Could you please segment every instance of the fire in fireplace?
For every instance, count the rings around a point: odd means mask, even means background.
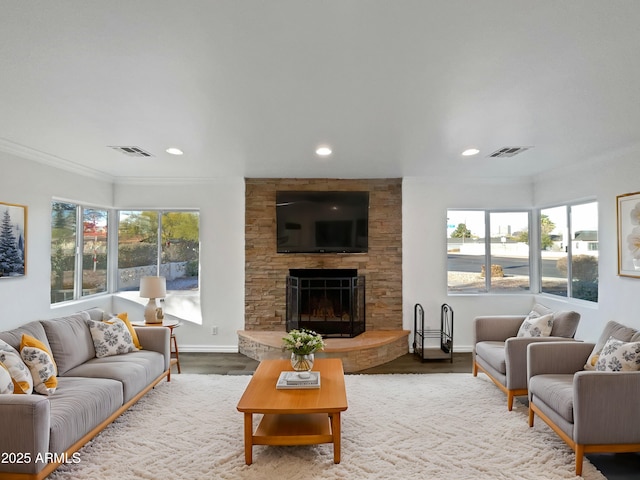
[[[357,276],[357,269],[290,269],[286,282],[286,325],[287,331],[294,329],[307,329],[315,331],[325,337],[355,337],[365,331],[365,281],[364,276]]]

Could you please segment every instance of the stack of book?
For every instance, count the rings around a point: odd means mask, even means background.
[[[308,377],[301,376],[299,372],[289,371],[282,371],[279,377],[276,386],[277,389],[309,389],[320,388],[320,372],[310,372]]]

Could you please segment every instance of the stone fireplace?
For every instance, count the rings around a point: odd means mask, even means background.
[[[245,331],[283,331],[287,329],[286,279],[292,269],[352,269],[365,278],[364,293],[366,316],[364,320],[366,333],[381,330],[402,330],[402,179],[318,179],[246,178],[245,183]],[[368,253],[277,253],[276,204],[276,192],[285,190],[300,191],[369,191]]]
[[[366,315],[365,302],[365,279],[363,275],[358,276],[356,269],[291,269],[286,280],[286,330],[299,329],[313,330],[327,338],[354,337],[364,332]]]

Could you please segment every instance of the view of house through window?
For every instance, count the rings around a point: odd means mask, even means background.
[[[530,290],[530,270],[529,239],[528,235],[530,218],[529,212],[523,211],[447,210],[447,239],[448,293],[519,292]]]
[[[542,209],[540,213],[541,283],[541,292],[596,302],[598,298],[598,209],[597,201],[574,205],[565,205]]]
[[[60,201],[52,201],[51,232],[51,304],[75,299],[107,291],[108,227],[108,211]]]
[[[119,212],[118,237],[118,268],[117,291],[138,290],[141,277],[159,275],[167,278],[167,291],[197,291],[199,287],[199,212],[185,211],[128,210]]]

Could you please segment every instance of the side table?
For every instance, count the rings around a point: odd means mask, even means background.
[[[181,373],[179,358],[179,350],[176,337],[173,330],[182,326],[182,322],[175,320],[170,320],[166,319],[161,323],[157,323],[153,324],[142,322],[132,322],[132,325],[139,327],[162,326],[168,328],[170,331],[170,353],[171,357],[170,364],[171,366],[176,365],[177,367],[178,373]]]

